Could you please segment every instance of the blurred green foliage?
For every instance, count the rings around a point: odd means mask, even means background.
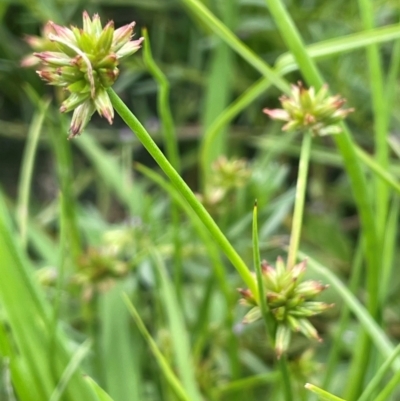
[[[288,244],[300,142],[298,137],[283,137],[279,126],[260,112],[265,107],[277,107],[280,93],[274,86],[254,97],[251,103],[221,127],[208,155],[209,181],[200,164],[200,142],[218,116],[260,78],[260,74],[210,31],[197,15],[177,0],[60,1],[50,0],[1,1],[0,8],[0,183],[3,196],[0,247],[8,247],[1,262],[17,266],[32,279],[45,307],[34,305],[22,325],[36,324],[32,336],[36,341],[46,330],[34,320],[39,315],[55,330],[44,339],[35,364],[46,360],[47,345],[57,341],[77,357],[71,363],[95,379],[115,401],[142,400],[177,400],[180,392],[163,375],[131,317],[121,294],[127,292],[160,351],[193,399],[228,400],[279,399],[282,386],[261,324],[243,326],[244,308],[237,306],[240,278],[202,227],[183,206],[178,206],[178,221],[171,219],[171,199],[175,193],[144,150],[118,117],[111,127],[98,117],[93,118],[86,132],[75,141],[66,142],[68,118],[59,116],[60,93],[40,81],[34,70],[20,67],[20,59],[30,51],[23,35],[38,35],[46,20],[80,26],[82,10],[100,14],[103,22],[112,19],[117,27],[136,20],[136,38],[145,26],[151,40],[152,55],[170,83],[170,105],[177,131],[183,177],[200,198],[207,198],[210,213],[248,265],[252,266],[251,222],[254,199],[258,200],[261,257],[273,262]],[[361,246],[363,236],[347,176],[330,137],[313,143],[301,248],[336,273],[356,295],[365,295]],[[289,365],[298,400],[312,399],[302,387],[306,381],[324,384],[331,391],[341,395],[359,332],[357,321],[344,311],[346,303],[335,291],[326,291],[323,300],[338,306],[313,321],[325,343],[319,345],[296,335],[288,353]],[[374,152],[374,117],[365,44],[354,50],[333,52],[317,62],[333,93],[340,93],[356,111],[347,118],[356,142],[369,152]],[[288,51],[264,0],[203,0],[204,4],[261,58],[273,66]],[[290,0],[285,3],[307,45],[338,38],[364,31],[357,2],[346,1]],[[158,88],[139,52],[121,68],[121,74],[114,88],[157,141],[165,149],[157,105]],[[400,339],[399,279],[393,266],[399,263],[398,236],[398,200],[393,196],[386,225],[387,238],[382,244],[387,256],[383,264],[390,267],[382,273],[380,324],[392,339]],[[26,399],[31,378],[15,393],[11,384],[9,363],[14,349],[29,341],[29,333],[14,341],[4,306],[0,304],[0,395],[0,400]],[[400,42],[387,39],[379,45],[383,72],[394,75],[389,130],[395,141],[399,134],[399,78],[395,63]],[[23,202],[18,184],[26,157],[23,152],[29,136],[36,130],[41,131],[32,172],[28,204]],[[400,8],[398,0],[379,0],[372,2],[376,27],[394,25],[397,36]],[[67,357],[64,348],[54,377],[45,382],[45,388],[58,383]],[[226,176],[220,166],[229,161],[247,170]],[[388,170],[399,178],[399,164],[393,152]],[[25,235],[20,228],[21,204],[27,208]],[[287,77],[292,83],[304,78],[294,67]],[[35,293],[19,297],[21,302],[31,303]],[[75,388],[86,388],[74,372]],[[89,351],[84,351],[87,337],[93,342]],[[10,372],[25,372],[23,364]],[[45,377],[52,370],[46,365],[42,372]],[[45,113],[44,121],[38,123],[40,112]],[[14,387],[24,380],[17,376]],[[3,275],[4,286],[11,277]],[[43,112],[47,99],[52,104]],[[306,273],[318,280],[318,273]],[[378,355],[371,368],[379,365]]]

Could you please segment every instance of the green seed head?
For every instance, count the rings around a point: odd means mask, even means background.
[[[291,337],[291,332],[300,332],[308,338],[320,341],[317,331],[308,320],[309,317],[319,314],[333,306],[322,302],[314,301],[315,297],[328,287],[316,281],[302,281],[306,268],[307,260],[303,261],[291,268],[287,268],[282,258],[278,257],[275,268],[264,261],[261,264],[261,268],[265,295],[268,308],[273,318],[277,324],[277,330],[275,336],[275,350],[278,358],[286,351],[289,346]],[[249,289],[238,289],[243,297],[241,303],[252,308],[244,318],[244,323],[251,323],[261,318],[261,309],[252,293]]]
[[[341,129],[338,123],[344,119],[350,113],[354,111],[354,108],[346,109],[341,108],[346,101],[338,95],[334,96],[327,96],[328,90],[328,86],[324,84],[317,94],[312,86],[306,90],[300,81],[297,85],[292,85],[291,96],[281,96],[280,101],[283,109],[264,109],[263,112],[273,119],[285,121],[286,123],[281,130],[286,131],[310,130],[314,136],[322,136],[341,133]]]
[[[33,54],[34,58],[30,57],[24,59],[22,63],[26,66],[38,64],[40,68],[37,72],[40,77],[49,84],[62,87],[69,95],[60,108],[60,112],[68,112],[74,110],[69,138],[81,134],[95,110],[112,125],[114,112],[106,89],[114,84],[119,74],[118,68],[120,61],[136,52],[144,39],[131,40],[133,35],[134,22],[115,30],[113,21],[109,21],[103,28],[99,17],[96,13],[91,19],[86,10],[83,14],[83,30],[76,27],[69,28],[60,26],[51,21],[47,23],[43,31],[43,38],[28,37],[27,41],[37,52]]]

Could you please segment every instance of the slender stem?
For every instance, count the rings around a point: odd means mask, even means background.
[[[296,259],[299,246],[301,231],[306,191],[307,183],[307,178],[310,155],[312,140],[312,136],[310,132],[307,132],[303,139],[299,165],[298,177],[297,181],[296,190],[294,214],[293,218],[287,265],[289,269],[296,264]]]
[[[159,90],[157,98],[157,107],[158,113],[161,119],[166,154],[173,167],[179,172],[181,171],[181,166],[179,154],[178,142],[176,132],[169,101],[170,95],[170,85],[168,80],[162,71],[158,66],[155,61],[152,54],[149,36],[146,29],[142,29],[142,33],[145,39],[143,57],[145,63],[149,71],[158,84]],[[173,226],[174,250],[174,281],[179,300],[181,300],[182,296],[183,267],[182,252],[182,242],[180,236],[181,221],[177,204],[173,200],[171,210],[171,215]]]
[[[257,200],[254,205],[253,214],[253,224],[252,228],[253,246],[253,255],[254,265],[256,273],[257,282],[260,298],[259,304],[265,324],[267,332],[269,336],[270,343],[274,346],[274,340],[275,324],[272,318],[267,302],[264,287],[262,275],[260,256],[259,248],[258,225],[258,213]]]
[[[345,400],[334,395],[320,388],[309,383],[308,382],[305,386],[305,388],[317,394],[319,399],[327,401],[345,401]]]
[[[322,388],[328,389],[337,367],[340,357],[340,353],[343,343],[343,335],[349,326],[349,322],[351,315],[351,310],[345,303],[342,308],[338,324],[338,328],[335,334],[335,338],[330,346],[330,351],[325,370],[325,375]],[[361,235],[360,241],[359,239],[351,267],[351,275],[348,287],[353,294],[357,292],[361,280],[363,264],[363,252],[364,246]]]
[[[292,401],[293,397],[291,381],[290,375],[287,362],[286,356],[287,355],[283,354],[278,361],[279,366],[281,373],[281,374],[283,381],[283,390],[285,398],[285,401]]]
[[[400,352],[400,343],[393,351],[389,358],[384,362],[372,378],[361,395],[358,401],[367,401],[372,398],[374,392],[378,390],[384,378],[391,366],[395,359],[399,356]]]
[[[23,160],[21,168],[21,173],[18,188],[17,215],[22,247],[25,249],[27,241],[27,231],[29,212],[30,188],[32,180],[32,176],[36,151],[43,123],[49,103],[48,101],[46,104],[40,106],[39,110],[34,117],[28,133],[28,139],[25,147]]]
[[[200,218],[205,226],[207,227],[215,241],[219,244],[221,248],[234,266],[248,287],[258,299],[258,290],[256,282],[245,263],[222,232],[218,226],[188,186],[174,168],[158,147],[149,134],[138,120],[114,91],[110,88],[108,91],[113,106],[117,112],[151,155],[181,194]]]
[[[389,118],[387,118],[389,104],[385,96],[383,70],[378,44],[371,44],[366,48],[369,74],[369,80],[371,88],[372,102],[374,115],[375,147],[375,158],[379,165],[386,171],[389,165],[389,148],[387,140]],[[387,185],[378,178],[375,178],[375,192],[376,200],[375,204],[377,232],[379,241],[383,244],[389,203],[389,189]],[[373,3],[369,0],[358,0],[360,14],[363,24],[365,30],[374,29],[374,18]]]
[[[176,170],[180,173],[180,160],[175,126],[169,102],[170,90],[170,85],[166,77],[154,60],[152,54],[149,37],[146,29],[142,29],[142,33],[145,39],[144,44],[144,61],[149,71],[157,82],[159,87],[159,94],[157,98],[157,108],[161,119],[166,153],[171,163]]]

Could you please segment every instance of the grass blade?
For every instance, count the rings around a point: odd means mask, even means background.
[[[170,366],[169,366],[167,361],[157,346],[156,342],[155,342],[146,328],[136,309],[131,302],[126,294],[124,294],[124,299],[129,311],[142,335],[148,344],[161,370],[171,387],[175,392],[178,397],[183,401],[191,401],[190,397]]]

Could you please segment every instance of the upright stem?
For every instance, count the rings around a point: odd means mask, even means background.
[[[287,362],[286,356],[287,355],[283,354],[278,361],[279,367],[280,369],[283,382],[283,389],[285,400],[286,401],[292,401],[293,399],[292,389],[291,384],[291,380]]]
[[[194,194],[161,151],[143,126],[114,91],[110,88],[108,92],[114,108],[128,126],[135,134],[140,141],[171,181],[174,186],[189,204],[208,229],[214,239],[219,245],[238,272],[248,287],[258,300],[258,291],[257,284],[245,263],[222,232],[218,226]]]
[[[302,144],[296,189],[294,212],[292,226],[288,258],[287,264],[289,269],[296,264],[296,259],[299,246],[301,231],[306,191],[307,183],[307,178],[310,155],[312,139],[311,133],[307,132],[304,136]]]

